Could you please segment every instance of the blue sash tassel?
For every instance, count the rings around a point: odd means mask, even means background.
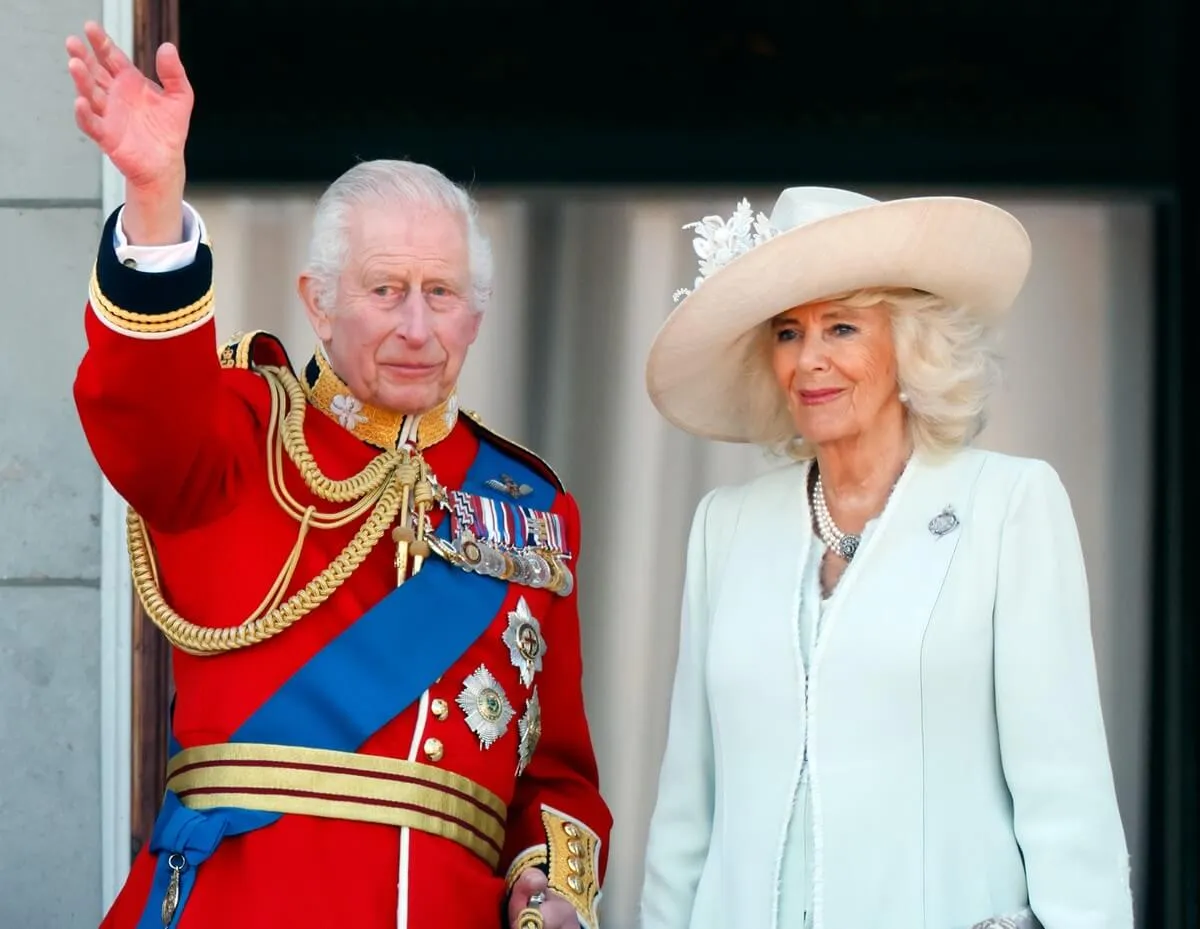
[[[153,885],[148,902],[137,925],[137,929],[164,929],[162,918],[162,902],[165,898],[172,871],[170,864],[174,855],[182,855],[185,864],[180,874],[180,894],[177,906],[168,927],[176,927],[194,884],[197,867],[214,853],[222,839],[257,829],[276,821],[282,814],[233,808],[219,808],[195,812],[184,807],[173,792],[167,791],[150,841],[150,851],[157,856]]]

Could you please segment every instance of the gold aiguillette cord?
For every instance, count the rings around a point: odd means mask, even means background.
[[[404,460],[397,466],[396,481],[400,485],[401,498],[400,507],[397,516],[399,523],[392,531],[392,538],[396,544],[395,565],[397,576],[396,587],[402,586],[408,576],[410,547],[416,540],[416,534],[413,527],[413,510],[412,506],[415,487],[418,482],[419,466],[410,453],[406,453]]]

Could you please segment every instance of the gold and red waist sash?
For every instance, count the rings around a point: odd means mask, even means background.
[[[176,753],[167,767],[167,786],[189,810],[205,810],[230,807],[267,812],[332,818],[412,828],[455,841],[483,859],[492,868],[498,864],[504,842],[507,813],[506,804],[492,792],[462,775],[426,764],[381,756],[288,746],[245,743],[228,743],[193,747]]]

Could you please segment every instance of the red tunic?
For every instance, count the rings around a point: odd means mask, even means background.
[[[575,820],[599,840],[584,893],[572,897],[586,925],[605,868],[611,817],[598,789],[598,775],[582,699],[580,637],[576,598],[513,584],[491,625],[418,701],[396,716],[359,749],[363,753],[417,761],[455,772],[488,789],[509,806],[504,853],[496,869],[457,842],[415,829],[288,813],[267,827],[225,839],[196,872],[194,888],[175,924],[182,929],[352,926],[358,929],[481,927],[500,925],[510,864],[538,863],[555,871],[553,847],[547,848],[548,823]],[[85,321],[88,347],[78,373],[74,394],[86,437],[104,474],[150,529],[164,597],[183,617],[203,627],[237,626],[259,606],[296,542],[298,523],[281,509],[270,490],[265,462],[270,398],[266,380],[249,366],[221,365],[210,309],[212,256],[203,245],[194,264],[177,272],[148,275],[120,265],[112,251],[111,218],[104,233]],[[173,732],[183,748],[225,742],[288,678],[395,587],[394,546],[386,536],[342,587],[301,621],[265,642],[209,657],[173,652],[176,697]],[[542,734],[528,767],[517,776],[517,720],[486,750],[455,703],[467,676],[484,665],[502,686],[519,716],[528,692],[502,636],[521,597],[540,622],[547,652],[535,681],[542,709]],[[318,466],[329,478],[342,479],[360,471],[379,452],[310,402],[303,432]],[[443,487],[459,487],[486,431],[460,417],[446,436],[423,453]],[[134,929],[150,902],[156,855],[141,852],[123,889],[102,925],[107,929]],[[349,541],[360,522],[339,529],[309,531],[287,596],[321,572]],[[551,510],[562,516],[576,571],[581,531],[576,504],[542,463],[525,458],[559,488]],[[326,512],[337,507],[313,497],[285,458],[286,485],[297,500]],[[440,617],[428,614],[397,633],[396,646],[436,628]],[[254,354],[276,364],[285,360],[277,342],[260,340]],[[442,753],[424,751],[429,738],[440,741]]]

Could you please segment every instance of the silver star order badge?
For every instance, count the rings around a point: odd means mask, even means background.
[[[518,722],[519,739],[517,777],[522,774],[531,760],[541,735],[541,720],[540,705],[536,688],[526,703],[526,710]]]
[[[456,702],[466,715],[466,722],[479,739],[482,748],[488,748],[505,733],[512,718],[515,714],[502,687],[485,666],[481,666],[464,680],[464,688],[456,698]]]
[[[536,673],[542,670],[546,644],[540,630],[540,623],[532,614],[525,599],[521,597],[516,605],[515,609],[508,614],[508,625],[502,636],[504,642],[508,647],[512,663],[519,671],[522,684],[527,687],[531,685]]]

